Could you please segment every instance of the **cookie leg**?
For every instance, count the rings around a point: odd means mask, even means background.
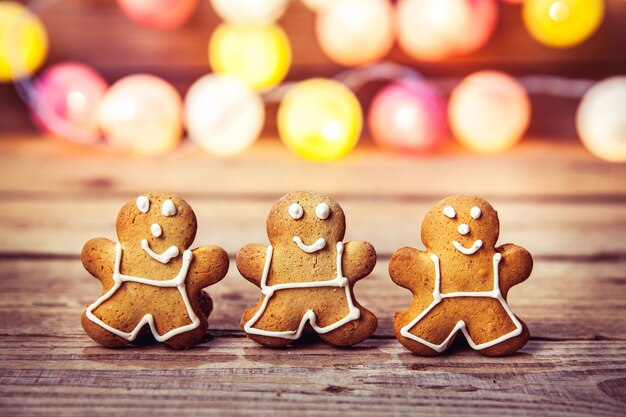
[[[491,347],[480,350],[480,354],[481,353],[487,356],[505,356],[514,353],[524,347],[528,341],[530,336],[529,330],[525,323],[521,319],[517,318],[522,325],[523,329],[521,334],[500,343]]]
[[[319,334],[320,338],[328,343],[337,346],[351,346],[362,342],[373,334],[377,327],[378,321],[375,315],[368,310],[355,303],[358,307],[361,313],[359,319],[351,321],[334,330],[323,334]]]
[[[190,348],[199,343],[200,343],[206,332],[208,327],[207,321],[200,318],[201,322],[200,326],[194,329],[174,336],[163,342],[166,345],[173,349],[179,350],[186,349]]]
[[[200,308],[204,314],[204,315],[207,319],[210,315],[213,309],[213,303],[211,298],[208,293],[204,291],[200,291],[199,294],[199,302]]]
[[[297,329],[302,315],[298,315],[298,312],[294,311],[285,310],[281,302],[275,303],[276,300],[270,300],[265,310],[256,322],[252,327],[258,329],[272,331],[288,331]],[[246,332],[248,338],[262,345],[270,347],[284,347],[294,342],[294,340],[279,337],[267,336]],[[242,328],[248,323],[261,307],[264,298],[261,298],[256,306],[245,311],[242,317],[240,324]]]
[[[454,304],[456,300],[446,299],[433,307],[421,320],[416,323],[409,329],[409,333],[434,345],[441,345],[448,338],[460,319],[454,315],[455,311]],[[442,353],[449,346],[453,343],[458,333],[451,338],[447,346],[443,346],[441,352],[416,339],[402,334],[402,329],[414,320],[413,319],[421,314],[424,309],[412,307],[404,312],[398,312],[394,315],[393,322],[395,335],[401,344],[414,353],[423,356],[435,356]]]
[[[119,336],[112,333],[98,325],[87,318],[86,314],[83,314],[81,318],[81,323],[84,330],[88,336],[96,342],[104,346],[109,347],[120,347],[128,344],[129,342],[125,339]]]

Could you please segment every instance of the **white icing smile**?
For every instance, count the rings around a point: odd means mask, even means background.
[[[482,240],[477,240],[468,248],[463,247],[460,243],[456,241],[452,241],[453,246],[459,251],[464,254],[467,255],[471,255],[478,251],[482,246],[483,243]]]
[[[162,254],[158,254],[153,251],[149,246],[148,240],[144,239],[141,242],[141,246],[144,251],[154,259],[164,264],[168,263],[171,259],[179,255],[179,250],[176,246],[172,246],[166,249]]]
[[[313,243],[314,244],[308,245],[304,244],[299,236],[294,236],[293,241],[297,244],[300,249],[307,253],[313,253],[318,251],[324,248],[326,244],[326,240],[324,238],[320,238]]]

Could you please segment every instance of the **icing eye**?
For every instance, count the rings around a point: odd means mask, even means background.
[[[456,213],[455,209],[451,206],[446,206],[443,210],[443,214],[449,218],[452,219],[456,217]]]
[[[138,196],[136,200],[136,205],[139,211],[143,213],[147,213],[150,207],[150,203],[149,199],[145,196]]]
[[[480,218],[482,213],[480,208],[476,206],[475,206],[471,209],[470,214],[470,215],[473,219],[477,219]]]
[[[162,229],[161,229],[160,225],[155,223],[151,225],[151,232],[154,237],[160,237],[162,233]]]
[[[303,210],[301,206],[297,203],[294,203],[289,206],[288,211],[291,218],[295,220],[300,219],[303,215]]]
[[[168,200],[164,201],[163,205],[162,206],[162,214],[167,217],[175,215],[177,211],[176,207],[172,201],[168,199]]]
[[[318,204],[315,211],[318,218],[323,220],[327,219],[330,214],[330,209],[327,203],[321,203],[319,204]]]

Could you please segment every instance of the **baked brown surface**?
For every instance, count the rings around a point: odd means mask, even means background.
[[[273,251],[266,282],[267,286],[286,284],[329,281],[337,277],[338,244],[344,237],[346,224],[343,209],[329,197],[315,192],[297,191],[285,195],[274,204],[267,218],[267,234]],[[348,297],[343,287],[335,286],[308,288],[284,288],[273,292],[258,320],[251,326],[255,329],[273,331],[296,332],[305,314],[309,311],[314,312],[316,325],[323,328],[339,321],[349,314]],[[337,346],[348,346],[361,342],[372,334],[377,326],[377,318],[354,299],[353,285],[372,271],[376,262],[376,253],[372,245],[363,241],[344,243],[341,264],[343,275],[346,279],[350,297],[354,305],[359,311],[359,317],[349,321],[333,330],[318,334],[324,341]],[[236,259],[237,267],[244,278],[260,287],[268,248],[260,244],[248,244],[239,251]],[[291,344],[293,339],[251,333],[246,331],[249,338],[261,344],[276,347]],[[325,247],[312,253],[304,252],[294,240],[297,235],[305,245],[311,245],[322,237],[325,241]],[[265,296],[261,296],[258,305],[245,311],[241,321],[242,327],[251,320],[262,306]],[[316,216],[316,208],[323,203],[328,204],[329,214],[325,220]],[[302,209],[302,217],[294,219],[288,214],[291,204],[299,204]],[[312,331],[310,322],[305,326],[305,331]]]
[[[508,335],[512,335],[496,344],[478,350],[485,355],[499,356],[513,353],[525,345],[529,338],[528,327],[518,317],[519,327],[510,317],[505,308],[507,294],[511,287],[527,279],[532,271],[533,262],[530,253],[521,247],[511,244],[495,247],[499,234],[499,221],[497,213],[487,201],[477,197],[466,195],[454,195],[441,200],[430,209],[422,223],[421,236],[427,250],[422,252],[410,247],[404,247],[394,252],[389,265],[389,274],[396,284],[410,290],[413,294],[413,303],[407,310],[396,312],[393,319],[394,334],[402,344],[416,354],[431,356],[442,353],[418,340],[401,334],[401,330],[425,311],[424,316],[407,329],[410,334],[436,345],[442,344],[460,321],[464,321],[466,329],[474,343],[479,346]],[[436,269],[432,255],[437,255],[440,272],[440,294],[488,292],[494,290],[494,257],[502,256],[497,269],[499,277],[498,285],[504,304],[492,297],[464,296],[443,299],[435,305]],[[473,253],[464,254],[451,243],[455,241],[464,248],[471,248],[479,239],[483,245]],[[443,213],[447,206],[455,210],[453,219]],[[470,213],[474,207],[480,208],[480,216],[474,219]],[[441,348],[446,350],[455,337]],[[513,336],[516,329],[519,334]]]
[[[122,249],[121,253],[120,274],[157,281],[169,280],[178,275],[183,264],[183,253],[192,245],[197,229],[196,217],[190,206],[178,196],[168,193],[146,193],[145,197],[149,200],[149,209],[144,213],[138,209],[136,200],[130,201],[121,208],[117,219],[116,230]],[[153,315],[155,330],[161,336],[175,329],[193,323],[181,293],[176,287],[160,287],[140,282],[123,282],[112,295],[93,310],[94,316],[113,328],[125,333],[130,333],[146,315]],[[212,309],[212,300],[202,289],[219,281],[225,276],[228,269],[228,254],[219,246],[206,246],[195,249],[184,282],[184,287],[192,309],[200,322],[194,329],[174,335],[163,342],[172,348],[179,349],[187,348],[199,342],[208,327],[207,318]],[[86,270],[101,281],[103,288],[102,295],[106,294],[115,284],[113,277],[116,254],[116,243],[104,238],[91,239],[84,246],[80,257]],[[81,322],[86,333],[94,340],[103,345],[112,347],[125,345],[132,342],[110,331],[91,319],[84,312]],[[178,255],[163,263],[151,256],[141,245],[144,238],[154,253],[161,254],[174,245],[178,249]],[[175,205],[176,213],[166,217],[162,212],[163,203],[168,199]],[[161,234],[155,237],[151,232],[152,224],[160,224]],[[139,334],[144,338],[151,330],[144,325]]]

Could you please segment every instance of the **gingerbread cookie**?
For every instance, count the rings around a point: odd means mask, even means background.
[[[189,348],[201,340],[208,326],[207,318],[212,308],[211,298],[201,289],[220,281],[225,275],[229,265],[228,255],[222,248],[215,246],[202,247],[192,250],[188,249],[195,238],[197,227],[195,214],[189,205],[178,196],[167,193],[147,193],[129,202],[122,207],[118,215],[116,227],[119,244],[104,238],[93,239],[86,243],[81,254],[82,263],[88,272],[101,281],[103,288],[102,296],[87,308],[81,320],[85,332],[94,340],[103,345],[112,347],[125,345],[150,332],[155,340],[176,349]]]
[[[413,304],[405,311],[396,313],[393,319],[395,335],[402,344],[414,353],[427,356],[436,355],[446,350],[460,330],[472,348],[486,355],[499,356],[512,353],[523,347],[529,339],[528,327],[513,314],[506,300],[509,289],[527,279],[531,273],[533,262],[530,253],[522,248],[509,243],[495,248],[499,233],[499,222],[497,213],[489,203],[480,198],[467,195],[455,195],[438,202],[427,214],[421,227],[421,236],[427,250],[422,252],[410,247],[404,247],[395,252],[390,261],[389,272],[392,279],[396,284],[410,290],[413,294]]]
[[[271,209],[267,219],[267,233],[271,245],[248,244],[238,252],[236,260],[238,269],[244,278],[261,288],[262,296],[257,305],[244,313],[240,323],[249,338],[261,344],[275,347],[287,345],[300,338],[303,332],[313,330],[325,341],[336,346],[348,346],[361,342],[372,334],[377,326],[377,318],[354,299],[353,285],[372,271],[376,262],[376,253],[371,244],[363,241],[343,242],[345,230],[345,218],[341,207],[329,197],[315,192],[298,191],[287,194],[277,201]]]

